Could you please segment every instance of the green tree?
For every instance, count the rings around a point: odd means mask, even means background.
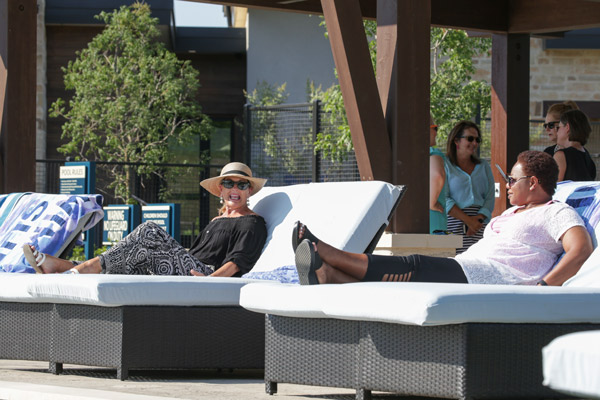
[[[487,38],[469,38],[464,31],[432,27],[431,32],[431,111],[436,122],[439,126],[438,142],[442,147],[453,124],[462,119],[474,119],[480,110],[482,116],[486,116],[491,107],[490,88],[488,82],[472,80],[475,69],[472,58],[482,54],[489,54],[491,47],[491,40]],[[324,90],[309,83],[309,100],[323,100],[324,109],[330,113],[331,122],[338,120],[337,129],[318,133],[314,151],[321,151],[324,157],[328,157],[333,161],[345,160],[349,150],[353,148],[339,83]],[[371,58],[375,72],[376,49],[376,22],[366,20],[365,26]]]
[[[206,139],[210,133],[211,122],[202,112],[194,97],[199,86],[197,72],[188,61],[181,61],[158,40],[157,18],[152,18],[148,4],[137,3],[129,7],[124,6],[111,13],[102,12],[97,18],[106,24],[105,29],[91,41],[63,71],[66,89],[75,91],[67,110],[64,100],[59,98],[50,107],[52,117],[63,116],[66,120],[62,127],[62,137],[70,141],[58,149],[62,154],[73,155],[80,160],[115,161],[144,164],[123,170],[117,165],[108,168],[116,197],[129,201],[131,197],[131,186],[133,173],[146,178],[155,173],[164,179],[163,172],[155,166],[170,160],[169,146],[188,143],[196,134]]]

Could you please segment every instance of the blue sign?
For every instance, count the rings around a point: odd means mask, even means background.
[[[112,245],[120,241],[132,231],[139,224],[140,218],[140,210],[138,205],[110,205],[103,208],[105,213],[103,221],[103,245],[108,246]]]
[[[85,194],[89,194],[86,192],[87,186],[88,167],[84,165],[78,165],[74,166],[70,165],[60,166],[59,178],[60,176],[60,194],[74,195]]]
[[[180,204],[172,203],[165,203],[163,204],[150,204],[142,207],[142,223],[149,221],[153,222],[160,226],[176,240],[180,243]]]

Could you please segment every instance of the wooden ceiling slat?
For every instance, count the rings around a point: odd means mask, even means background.
[[[519,0],[510,0],[510,16],[508,29],[509,33],[538,33],[557,32],[588,28],[600,27],[600,2],[584,0],[531,0],[527,1]]]

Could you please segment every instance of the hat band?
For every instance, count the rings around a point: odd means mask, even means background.
[[[237,174],[249,177],[251,176],[246,173],[246,172],[239,170],[230,170],[232,171],[228,171],[222,174],[221,176],[229,175],[233,174]]]

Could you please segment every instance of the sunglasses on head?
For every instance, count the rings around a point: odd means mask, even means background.
[[[552,130],[553,129],[558,128],[558,125],[560,121],[551,121],[553,122],[545,123],[543,125],[544,129],[548,129]]]
[[[250,186],[250,182],[246,181],[240,181],[236,182],[229,179],[223,179],[220,184],[225,188],[228,189],[232,189],[235,185],[240,190],[245,190],[249,188]]]
[[[473,136],[461,136],[458,138],[463,138],[467,140],[469,141],[467,142],[473,142],[474,140],[478,143],[481,143],[481,139],[478,135],[477,137]]]

